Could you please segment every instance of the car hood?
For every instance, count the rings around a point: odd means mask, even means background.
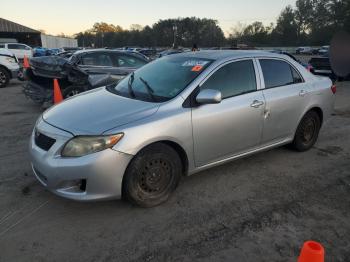
[[[141,101],[119,96],[108,91],[103,87],[86,92],[66,100],[50,109],[43,114],[43,120],[51,125],[69,132],[75,135],[99,135],[111,129],[139,120],[147,117],[155,113],[160,106],[157,104]]]

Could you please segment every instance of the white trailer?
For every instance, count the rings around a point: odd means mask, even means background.
[[[54,36],[49,35],[41,34],[41,39],[42,47],[47,48],[54,48],[73,47],[78,47],[78,44],[77,39],[64,37]]]

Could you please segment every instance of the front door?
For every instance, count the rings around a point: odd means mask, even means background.
[[[263,126],[264,98],[261,90],[257,89],[257,81],[254,64],[252,60],[248,59],[227,63],[214,72],[200,87],[200,89],[212,89],[221,91],[223,100],[218,104],[201,105],[192,109],[192,121],[194,145],[194,150],[196,166],[198,167],[224,159],[250,150],[259,146],[261,138]]]

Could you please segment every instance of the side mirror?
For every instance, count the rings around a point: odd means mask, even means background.
[[[211,89],[205,89],[200,91],[196,98],[196,102],[200,104],[217,104],[221,102],[222,100],[222,95],[220,91]]]

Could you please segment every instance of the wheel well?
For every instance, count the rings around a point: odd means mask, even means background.
[[[158,141],[150,144],[140,149],[138,153],[142,150],[152,145],[159,143],[165,144],[173,148],[178,154],[180,158],[182,165],[182,174],[185,175],[187,174],[189,164],[187,155],[185,151],[180,145],[175,142],[167,140],[161,140],[163,141]],[[125,178],[124,180],[125,175],[125,173],[122,180],[122,197],[125,195],[124,191],[125,187],[124,189]],[[127,168],[129,167],[131,162],[130,161]]]
[[[319,115],[321,124],[322,127],[323,119],[323,113],[322,109],[318,107],[313,107],[315,108],[311,108],[308,112],[313,111],[315,112]]]
[[[186,153],[184,149],[178,144],[172,141],[166,140],[164,141],[160,141],[156,143],[162,143],[167,145],[171,147],[177,152],[180,157],[182,163],[183,175],[186,175],[188,170],[189,163],[188,162],[188,158]]]
[[[158,141],[150,144],[142,148],[139,152],[144,149],[152,145],[159,143],[165,144],[173,148],[178,154],[181,160],[182,166],[182,171],[183,175],[187,175],[189,163],[187,155],[185,151],[180,145],[175,142],[167,140],[161,140],[163,141]]]

